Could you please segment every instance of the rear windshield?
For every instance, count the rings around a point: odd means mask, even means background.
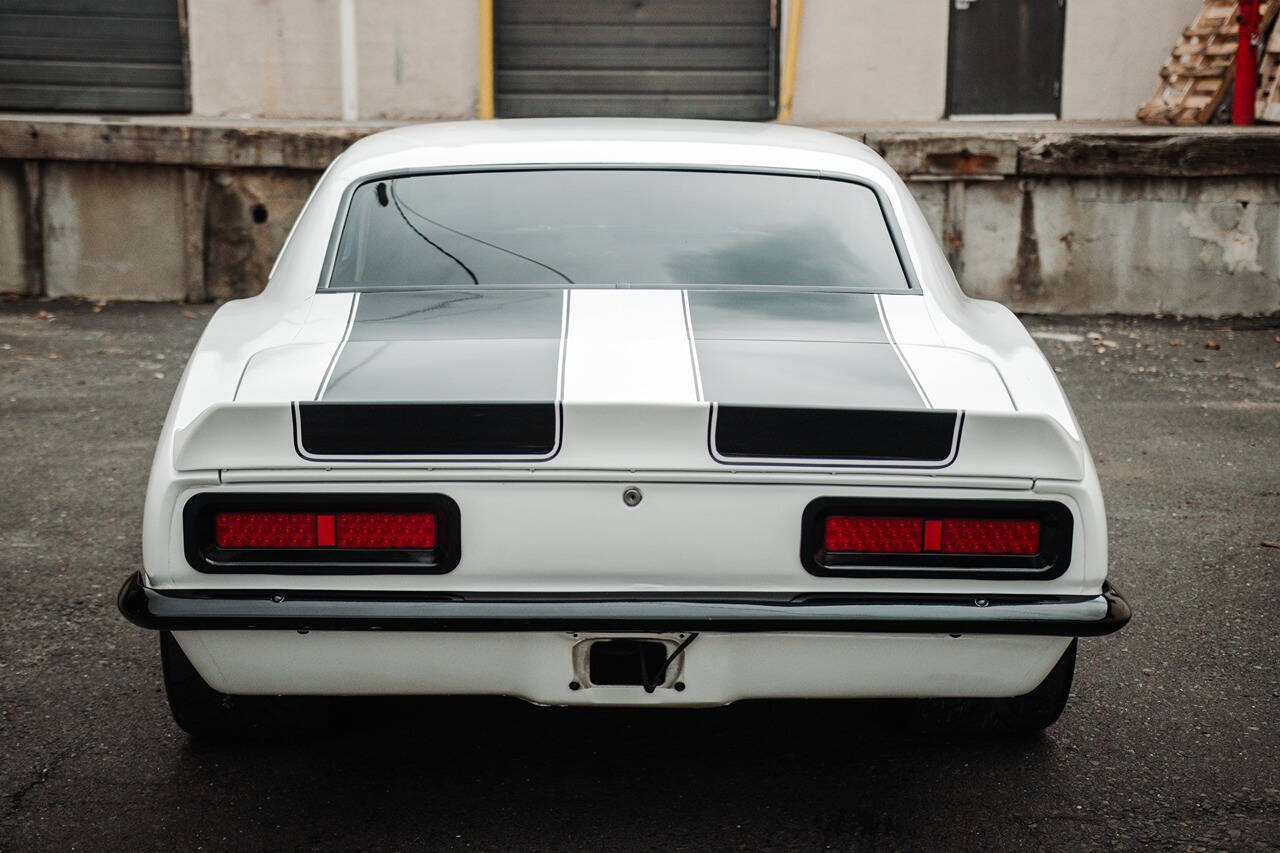
[[[360,185],[353,193],[327,286],[360,289],[574,284],[588,286],[782,286],[901,290],[909,288],[876,194],[866,186],[842,180],[739,172],[590,169],[468,172],[388,178]]]

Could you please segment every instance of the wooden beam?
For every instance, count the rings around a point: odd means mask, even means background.
[[[1224,129],[1166,136],[1110,134],[1076,134],[1048,135],[1023,147],[1019,155],[1018,173],[1024,175],[1080,177],[1172,177],[1179,178],[1280,175],[1280,133],[1264,130],[1243,132]]]
[[[0,159],[98,161],[226,167],[264,167],[321,170],[359,138],[394,125],[390,124],[349,127],[318,127],[310,123],[246,124],[202,122],[178,122],[108,121],[66,118],[48,119],[27,117],[0,119]]]

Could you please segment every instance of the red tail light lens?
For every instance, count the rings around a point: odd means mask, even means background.
[[[1022,519],[945,519],[942,524],[941,552],[956,554],[1011,555],[1034,555],[1040,551],[1041,525],[1038,520]]]
[[[1072,566],[1073,512],[1060,501],[1035,499],[819,497],[809,503],[802,517],[800,560],[807,571],[819,577],[870,577],[965,578],[987,580],[1051,579],[1062,575]]]
[[[922,543],[923,519],[916,518],[866,517],[831,516],[826,519],[825,538],[827,551],[874,553],[905,553],[921,551]]]
[[[1041,522],[1033,519],[989,519],[854,516],[833,515],[825,518],[824,547],[827,552],[880,554],[925,553],[981,555],[1036,555],[1040,552]]]
[[[429,549],[435,547],[437,539],[435,514],[426,513],[349,512],[336,514],[336,544],[337,548],[362,549]]]
[[[215,541],[218,548],[241,549],[303,549],[330,548],[360,550],[427,550],[437,547],[436,517],[434,513],[358,512],[316,513],[264,512],[218,512],[215,516]]]
[[[215,519],[215,539],[218,546],[224,548],[255,548],[288,549],[313,548],[317,546],[316,514],[310,513],[263,512],[219,512]]]

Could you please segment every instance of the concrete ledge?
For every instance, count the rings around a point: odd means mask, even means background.
[[[360,123],[348,124],[299,121],[277,122],[245,120],[200,120],[187,117],[131,117],[0,115],[0,159],[87,161],[177,165],[216,168],[272,168],[323,170],[336,156],[361,137],[396,125],[391,123]]]
[[[1280,126],[1237,127],[1154,127],[1129,123],[1070,123],[939,122],[863,129],[829,128],[867,143],[902,174],[966,177],[1023,175],[1073,177],[1211,177],[1280,175]]]
[[[1280,312],[1280,128],[1167,128],[1121,124],[936,122],[829,129],[872,146],[906,179],[966,291],[1025,311],[1087,313],[1266,314]],[[224,120],[190,117],[0,116],[0,291],[101,298],[199,301],[251,295],[261,290],[270,266],[320,171],[352,142],[394,123]]]
[[[1151,127],[1128,123],[1053,123],[944,122],[824,128],[869,144],[902,174],[963,178],[984,176],[1197,177],[1280,175],[1280,127],[1241,128],[1215,126],[1199,128]],[[202,119],[185,116],[114,117],[100,116],[0,114],[0,159],[33,160],[66,160],[179,165],[212,168],[272,168],[320,170],[358,138],[404,123]]]
[[[1014,176],[1019,172],[1019,143],[1016,139],[976,136],[954,136],[906,131],[882,133],[850,134],[875,150],[903,177],[919,177],[959,179]]]
[[[1024,175],[1091,177],[1232,177],[1280,175],[1280,128],[1254,131],[1220,133],[1213,129],[1192,134],[1162,135],[1137,135],[1125,133],[1102,135],[1046,135],[1019,150],[1019,173]]]

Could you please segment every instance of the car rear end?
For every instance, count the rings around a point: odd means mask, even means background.
[[[204,441],[277,443],[280,468],[180,471],[170,510],[160,519],[168,549],[145,583],[135,579],[123,592],[122,607],[140,624],[171,631],[207,683],[227,694],[503,694],[548,704],[717,704],[759,697],[1017,696],[1039,685],[1074,637],[1114,631],[1128,612],[1105,588],[1105,521],[1092,476],[1068,436],[1042,418],[952,413],[961,422],[946,473],[881,464],[864,468],[711,462],[707,433],[718,406],[695,404],[563,404],[563,434],[555,458],[541,462],[371,468],[360,462],[290,463],[297,406],[218,409],[180,438],[177,466],[198,466]],[[669,467],[624,469],[631,449],[658,441]],[[395,405],[380,406],[379,421],[396,423]]]
[[[386,152],[400,136],[369,141],[370,166],[333,172],[302,219],[265,296],[222,308],[193,357],[158,447],[144,518],[144,569],[121,589],[120,608],[131,620],[171,636],[166,657],[211,695],[505,694],[544,704],[707,706],[765,697],[1008,699],[1051,693],[1064,703],[1077,637],[1110,633],[1128,621],[1128,606],[1106,583],[1106,523],[1097,479],[1083,439],[1049,367],[1012,314],[962,298],[914,203],[880,160],[853,143],[803,131],[768,131],[802,143],[803,152],[745,146],[734,127],[716,144],[674,145],[668,124],[645,143],[605,141],[548,144],[543,123],[528,148],[485,147],[496,163],[408,168],[421,151]],[[641,148],[661,164],[628,166]],[[592,125],[617,137],[633,126]]]

